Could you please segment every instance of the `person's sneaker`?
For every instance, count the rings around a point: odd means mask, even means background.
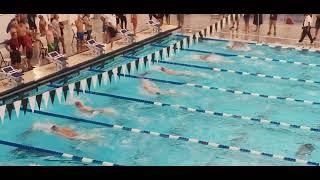
[[[271,33],[272,32],[268,32],[267,35],[270,35]]]
[[[233,26],[228,29],[231,30],[235,27]]]

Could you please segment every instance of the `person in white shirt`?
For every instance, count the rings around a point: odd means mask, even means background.
[[[311,28],[312,20],[312,18],[310,14],[305,14],[305,16],[304,14],[305,18],[303,22],[303,26],[302,29],[303,29],[300,40],[299,41],[300,44],[304,39],[307,34],[310,40],[310,43],[313,43],[313,39],[310,32]]]

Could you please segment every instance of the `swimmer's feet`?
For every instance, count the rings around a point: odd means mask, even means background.
[[[172,90],[168,90],[168,94],[176,94],[176,91]]]

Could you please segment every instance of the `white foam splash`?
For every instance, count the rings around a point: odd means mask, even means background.
[[[49,122],[43,123],[45,122],[35,122],[32,127],[32,130],[36,130],[41,131],[48,133],[52,132],[51,131],[51,127],[55,124]]]

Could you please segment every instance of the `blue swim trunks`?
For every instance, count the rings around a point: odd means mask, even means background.
[[[84,40],[84,33],[82,32],[77,32],[77,40],[82,41]]]

